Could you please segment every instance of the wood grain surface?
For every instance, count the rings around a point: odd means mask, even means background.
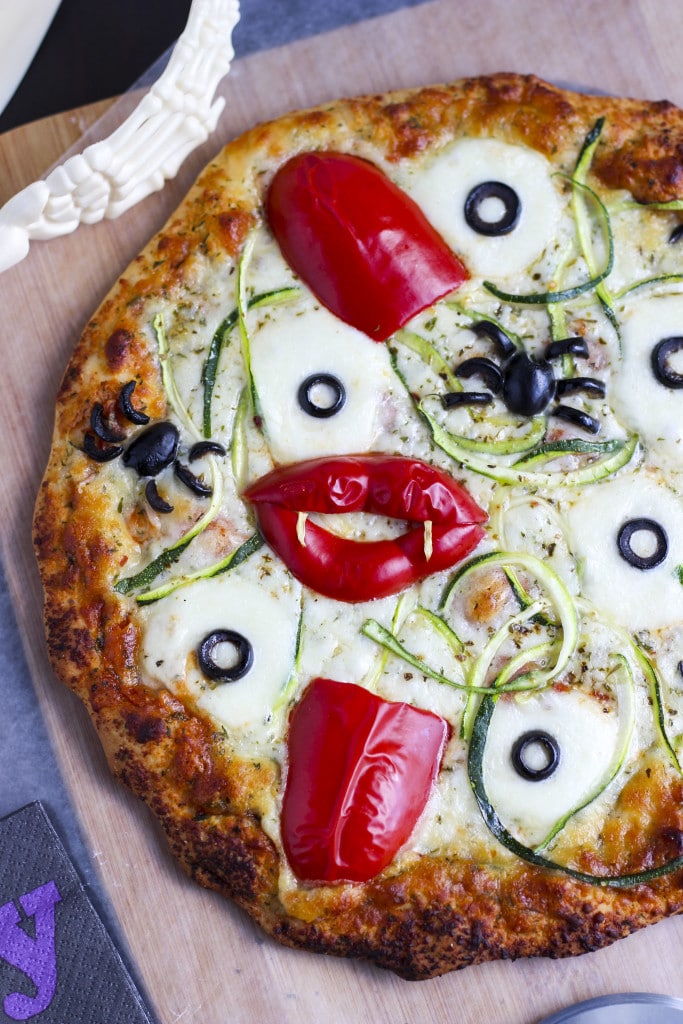
[[[490,964],[426,983],[407,983],[363,965],[284,950],[260,934],[235,908],[188,882],[172,862],[157,826],[144,808],[110,778],[99,746],[81,705],[56,683],[47,664],[42,640],[41,595],[30,543],[31,508],[48,453],[55,391],[73,345],[84,324],[128,262],[170,214],[199,169],[217,147],[254,122],[341,95],[370,92],[502,70],[528,72],[590,90],[683,102],[679,44],[683,29],[683,5],[656,0],[435,0],[429,3],[236,62],[222,89],[227,101],[216,135],[188,161],[175,181],[117,221],[79,229],[72,237],[33,245],[28,259],[0,277],[3,362],[0,409],[2,551],[34,686],[92,857],[97,864],[146,996],[161,1024],[282,1024],[304,1022],[392,1024],[484,1021],[488,1024],[530,1024],[574,1001],[618,991],[651,991],[683,996],[683,920],[670,920],[597,953],[570,960]],[[0,202],[43,173],[109,105],[103,104],[20,128],[0,138]]]

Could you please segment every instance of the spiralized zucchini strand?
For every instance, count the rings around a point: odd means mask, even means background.
[[[212,402],[221,352],[232,331],[238,323],[238,310],[236,307],[221,323],[214,333],[209,348],[209,352],[202,369],[201,380],[203,387],[203,436],[209,439],[212,435]],[[301,291],[300,287],[292,286],[272,290],[258,294],[249,299],[247,303],[248,310],[277,305],[290,301],[297,297]]]
[[[140,594],[135,598],[138,604],[144,605],[153,603],[169,595],[177,590],[203,579],[213,578],[237,567],[264,544],[263,538],[258,533],[253,535],[227,556],[210,566],[188,574],[184,574],[168,581],[155,589]]]
[[[527,486],[531,489],[538,488],[569,487],[591,483],[609,476],[628,463],[635,453],[639,438],[633,436],[624,440],[606,442],[605,455],[579,468],[569,471],[543,472],[519,468],[521,463],[510,466],[470,451],[460,444],[457,437],[444,428],[427,408],[424,399],[418,403],[418,410],[429,426],[434,443],[452,458],[468,469],[503,484]],[[546,450],[543,454],[546,458],[558,455],[557,451]],[[571,449],[565,449],[566,454]]]
[[[617,702],[619,719],[616,739],[612,758],[601,777],[589,793],[556,821],[547,835],[534,849],[539,852],[548,847],[572,818],[589,805],[603,793],[618,774],[624,763],[631,742],[636,720],[636,705],[634,676],[626,658],[620,654],[615,654],[618,665],[608,673],[608,679],[613,679],[616,683],[618,693]]]

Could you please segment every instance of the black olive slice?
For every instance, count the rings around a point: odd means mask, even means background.
[[[462,406],[471,405],[486,405],[491,404],[494,400],[493,396],[487,392],[462,391],[460,392],[449,392],[441,396],[442,405],[444,409],[451,409]]]
[[[490,237],[508,234],[515,228],[520,218],[522,205],[519,196],[510,186],[498,181],[488,181],[475,186],[469,193],[465,202],[464,211],[465,220],[470,227],[478,233]],[[502,215],[496,220],[487,220],[480,216],[480,208],[482,203],[491,198],[499,199],[503,205]]]
[[[135,424],[140,425],[144,425],[148,423],[150,418],[148,415],[134,408],[131,402],[132,394],[136,386],[136,381],[132,380],[122,386],[118,399],[119,408],[126,419]]]
[[[561,357],[565,355],[573,355],[584,358],[587,358],[589,354],[588,346],[584,338],[580,336],[575,336],[564,339],[559,339],[548,344],[545,353],[545,357],[550,360]]]
[[[666,532],[662,526],[654,520],[647,518],[635,518],[626,521],[621,527],[617,536],[617,543],[620,554],[630,565],[641,570],[648,570],[657,566],[666,558],[668,551],[668,538]],[[655,543],[655,549],[650,555],[644,556],[634,551],[631,542],[634,534],[642,532],[650,533],[654,537]]]
[[[472,376],[479,376],[484,382],[490,391],[497,393],[502,389],[503,383],[503,374],[499,366],[489,359],[482,357],[474,357],[465,360],[455,368],[454,372],[457,377],[463,377],[468,378]]]
[[[683,238],[683,222],[674,227],[669,236],[668,241],[671,244],[675,244],[680,241],[681,238]]]
[[[505,333],[501,327],[491,321],[485,320],[481,320],[471,325],[470,329],[479,337],[486,337],[497,345],[502,356],[507,357],[512,355],[517,351],[517,347],[509,336]]]
[[[119,445],[102,445],[96,436],[92,433],[88,431],[84,436],[83,445],[84,452],[92,459],[97,462],[102,463],[114,460],[123,452],[123,448]]]
[[[234,682],[244,677],[249,671],[253,664],[253,648],[248,639],[236,631],[225,629],[217,629],[208,634],[201,642],[197,651],[199,666],[204,675],[213,681],[222,682]],[[235,650],[236,658],[234,664],[227,667],[219,665],[213,658],[214,649],[221,644],[230,644]]]
[[[90,425],[93,432],[97,437],[106,442],[111,443],[117,443],[123,441],[126,435],[122,432],[114,429],[107,423],[105,422],[102,404],[98,402],[93,405],[90,418]]]
[[[168,514],[174,511],[174,506],[170,504],[159,494],[155,480],[151,477],[147,483],[145,489],[145,496],[150,506],[157,512],[163,514]]]
[[[556,384],[556,393],[558,397],[578,392],[583,392],[596,397],[604,397],[606,393],[606,387],[604,382],[594,378],[577,376],[558,380]]]
[[[152,425],[137,435],[127,449],[123,457],[124,464],[136,470],[140,477],[150,477],[155,476],[172,463],[176,457],[179,441],[179,431],[171,422],[162,421]]]
[[[676,336],[663,339],[653,348],[651,356],[651,363],[654,375],[661,384],[670,389],[678,389],[683,388],[683,374],[674,371],[668,364],[669,357],[675,352],[683,349],[683,336]]]
[[[194,493],[201,497],[210,497],[213,492],[212,488],[190,471],[188,467],[177,461],[174,464],[174,473],[179,480]]]
[[[218,442],[209,440],[196,442],[191,448],[188,457],[191,462],[208,454],[216,454],[222,456],[226,455],[226,448]]]
[[[335,415],[344,407],[346,400],[346,393],[343,383],[334,375],[327,373],[315,373],[307,377],[300,386],[297,393],[297,400],[302,410],[309,415],[316,418],[329,418]],[[322,388],[324,394],[329,393],[329,399],[322,399],[316,393],[316,388]]]
[[[521,777],[530,781],[538,782],[550,777],[556,770],[560,762],[560,748],[556,739],[547,732],[540,730],[532,730],[525,733],[516,740],[511,751],[511,760],[514,768]],[[542,755],[542,763],[538,766],[530,761],[528,756],[532,749]]]
[[[504,372],[503,400],[510,411],[526,417],[538,415],[545,410],[555,394],[555,379],[552,367],[547,361],[532,359],[527,353],[519,350],[507,361]]]
[[[599,433],[601,428],[601,424],[597,419],[582,411],[573,407],[560,404],[555,407],[552,411],[553,416],[580,427],[587,432],[595,435]]]

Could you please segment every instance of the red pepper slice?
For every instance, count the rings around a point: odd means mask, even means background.
[[[438,771],[449,732],[448,722],[432,713],[404,703],[386,701],[354,684],[319,678],[313,680],[290,716],[288,740],[288,765],[282,811],[282,839],[292,871],[302,880],[329,881],[366,881],[381,872],[408,840],[426,804]]]
[[[308,152],[293,157],[277,170],[266,197],[266,215],[286,261],[331,312],[375,340],[382,342],[417,314],[460,286],[469,276],[465,267],[424,215],[415,202],[371,162],[351,155],[334,152]]]
[[[447,474],[426,463],[398,455],[373,454],[321,458],[277,468],[247,488],[245,495],[255,506],[258,525],[265,540],[301,582],[322,595],[344,602],[359,602],[389,596],[430,575],[454,565],[472,551],[484,535],[483,524],[488,516],[462,487]],[[368,512],[419,524],[396,538],[363,543],[335,535],[306,519],[302,541],[297,530],[300,512],[335,513]],[[425,522],[432,522],[431,552],[425,550]]]

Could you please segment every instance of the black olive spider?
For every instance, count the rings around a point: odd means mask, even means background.
[[[546,347],[544,358],[533,358],[517,347],[499,326],[490,321],[480,321],[471,326],[475,334],[489,338],[495,343],[502,357],[501,365],[486,357],[475,357],[464,360],[454,370],[456,376],[466,378],[477,376],[483,380],[489,391],[472,391],[450,392],[442,397],[443,406],[448,409],[463,405],[483,405],[491,403],[494,395],[499,395],[509,411],[525,417],[532,417],[545,412],[553,400],[579,391],[598,398],[605,397],[605,384],[598,379],[581,376],[556,379],[551,361],[567,354],[586,359],[589,353],[585,340],[578,336],[552,342]],[[575,424],[593,435],[600,431],[600,422],[580,409],[557,403],[548,414]]]
[[[146,426],[124,450],[122,443],[128,435],[107,423],[101,403],[94,403],[90,418],[90,430],[85,433],[82,450],[92,459],[100,463],[111,461],[121,456],[125,465],[135,470],[140,478],[146,478],[145,496],[150,506],[159,513],[170,513],[175,509],[159,494],[155,479],[163,470],[172,465],[177,478],[197,496],[207,498],[212,496],[212,489],[208,486],[177,458],[180,439],[178,428],[170,421],[161,421],[148,426],[149,416],[132,405],[131,397],[136,385],[135,381],[130,381],[121,388],[117,403],[121,415],[131,423]],[[188,456],[190,462],[210,453],[225,455],[225,449],[219,443],[209,440],[196,442],[190,449]]]

